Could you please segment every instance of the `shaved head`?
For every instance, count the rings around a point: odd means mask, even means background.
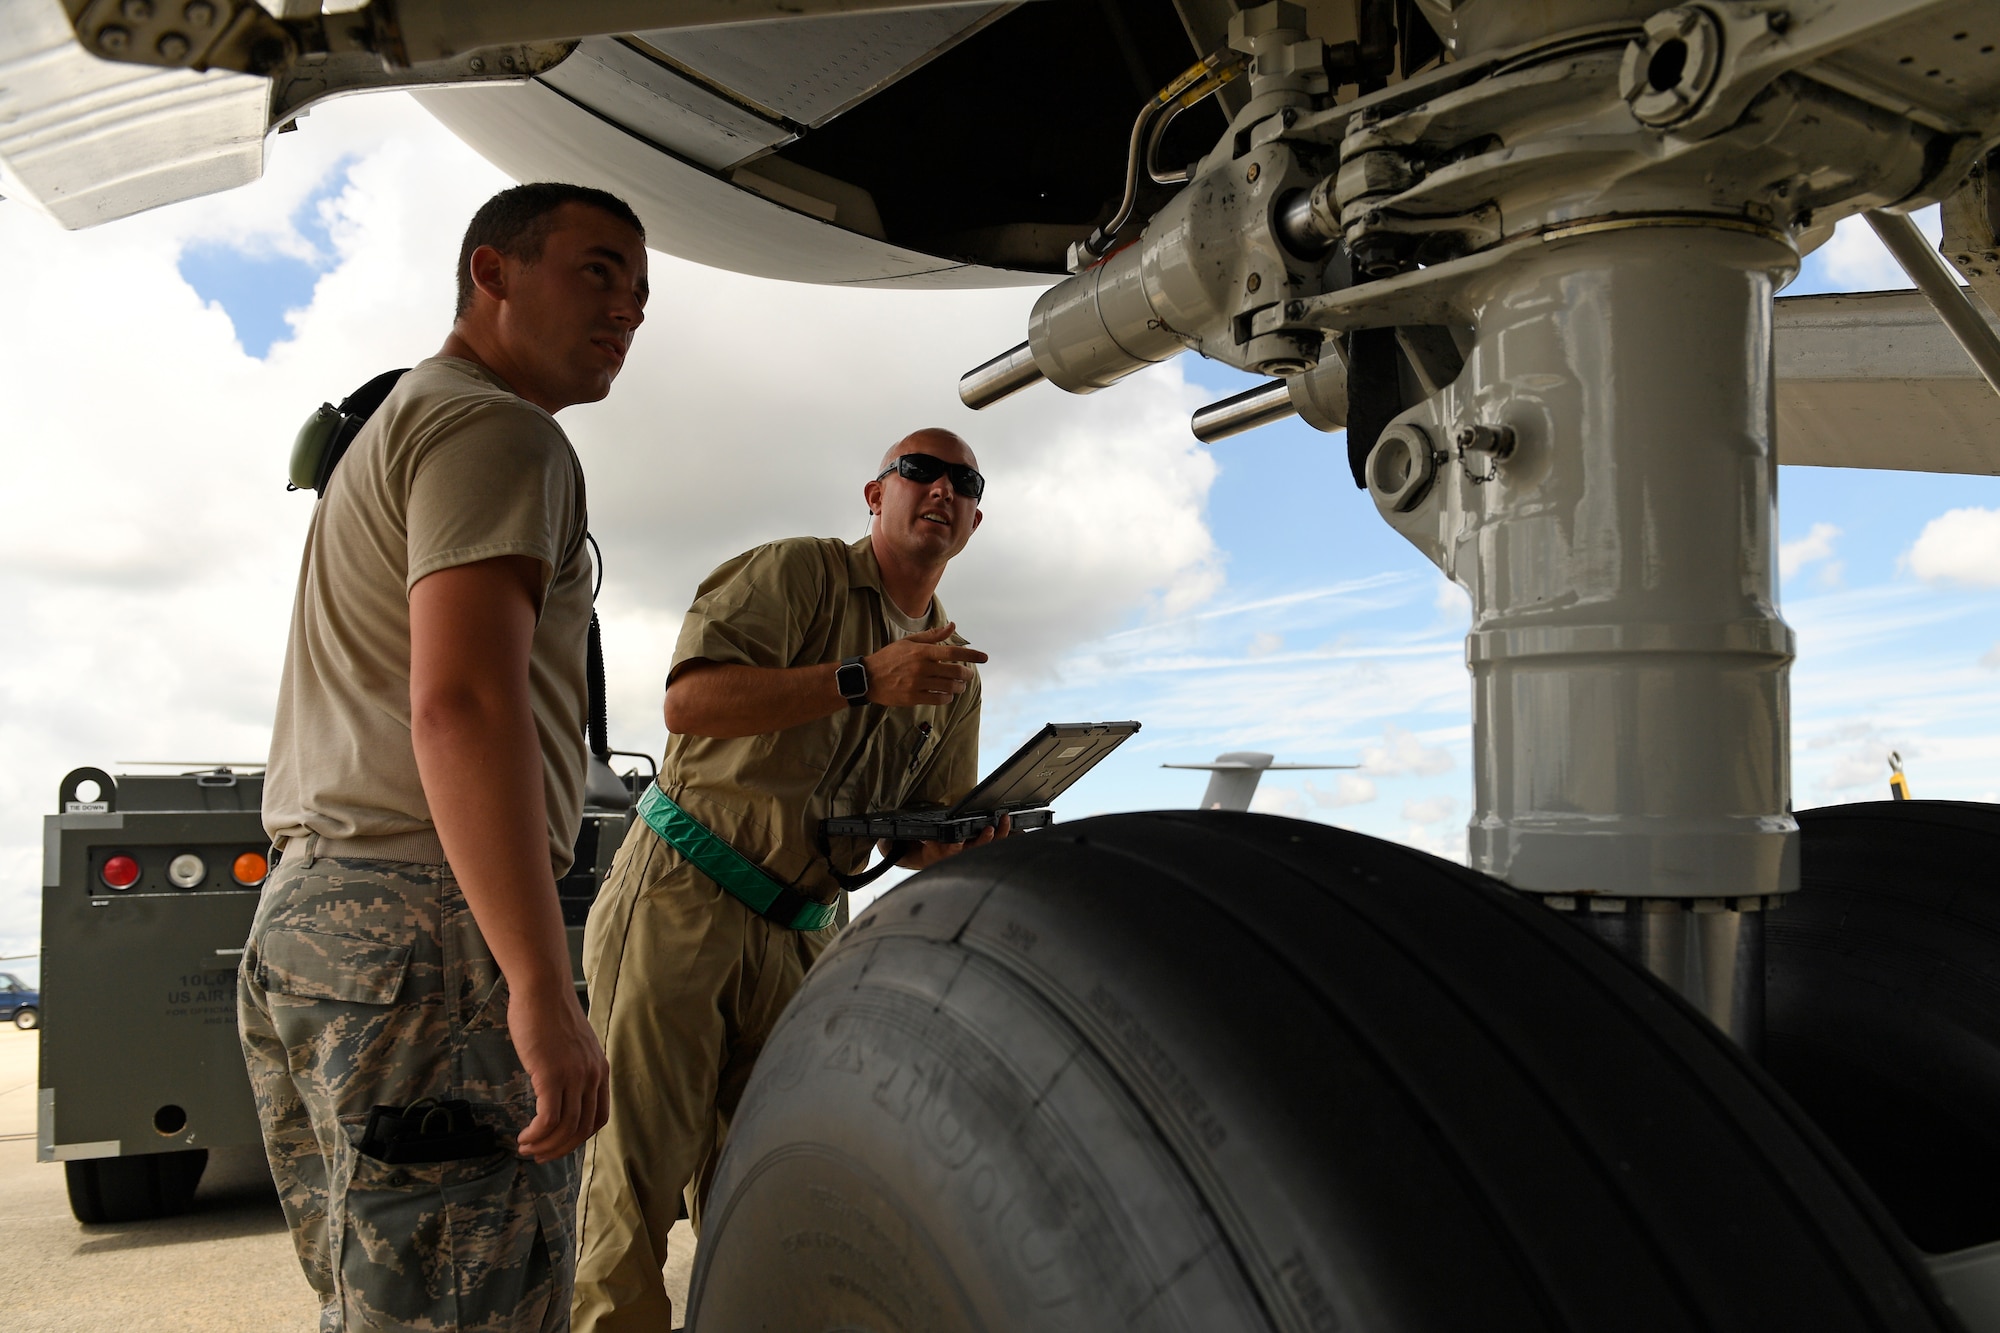
[[[923,428],[908,435],[887,450],[878,466],[878,471],[886,470],[894,465],[898,458],[907,453],[928,453],[951,462],[961,462],[977,468],[977,459],[970,446],[954,432],[941,428]]]
[[[870,538],[877,561],[892,585],[891,592],[907,615],[918,615],[927,604],[946,563],[962,549],[982,520],[978,496],[959,491],[953,474],[978,473],[976,457],[968,444],[952,431],[935,427],[916,430],[890,447],[882,457],[880,475],[867,481],[861,490],[871,514]],[[909,455],[923,455],[945,465],[937,468],[912,465],[914,473],[936,472],[927,480],[918,480],[902,471],[898,460]],[[983,484],[966,477],[966,483],[983,494]]]

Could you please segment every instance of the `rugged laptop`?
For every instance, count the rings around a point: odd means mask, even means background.
[[[1137,721],[1048,724],[951,809],[898,810],[826,819],[821,826],[828,836],[863,837],[909,842],[926,841],[962,842],[998,822],[1003,815],[1011,816],[1014,830],[1042,828],[1054,821],[1048,805],[1140,727]]]

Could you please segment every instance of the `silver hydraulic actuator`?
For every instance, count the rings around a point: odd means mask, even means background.
[[[1311,200],[1337,162],[1333,149],[1286,138],[1287,131],[1327,98],[1323,43],[1306,35],[1304,10],[1293,4],[1266,4],[1237,14],[1230,23],[1230,46],[1248,69],[1249,99],[1216,149],[1194,166],[1188,186],[1151,218],[1140,237],[1098,234],[1072,250],[1073,276],[1042,294],[1030,317],[1026,354],[1038,374],[1031,373],[1019,347],[963,377],[960,397],[977,408],[1044,377],[1069,392],[1088,393],[1187,350],[1263,375],[1287,375],[1310,369],[1321,361],[1325,331],[1301,319],[1304,299],[1344,285],[1345,275],[1330,259],[1333,235],[1313,230]],[[1135,127],[1133,172],[1151,148]]]

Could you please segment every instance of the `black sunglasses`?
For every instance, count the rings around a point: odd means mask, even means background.
[[[948,475],[955,493],[976,500],[982,498],[985,480],[980,472],[968,465],[951,463],[925,453],[909,453],[898,457],[894,465],[878,473],[878,481],[893,473],[913,482],[927,484],[934,481],[941,475]]]

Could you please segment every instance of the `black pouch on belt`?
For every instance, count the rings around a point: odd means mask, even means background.
[[[404,1108],[376,1105],[371,1111],[357,1151],[382,1162],[401,1165],[445,1162],[487,1156],[502,1149],[495,1128],[475,1122],[469,1101],[424,1098]]]

